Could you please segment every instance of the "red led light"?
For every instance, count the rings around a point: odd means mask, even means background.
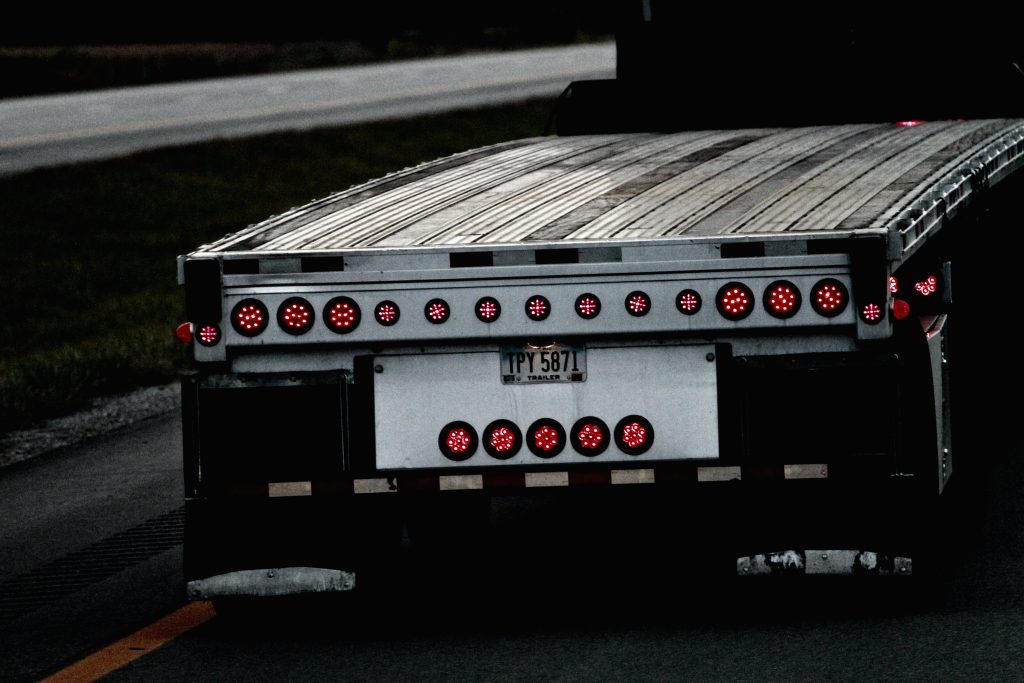
[[[377,304],[374,310],[374,318],[381,326],[391,326],[397,323],[400,317],[400,310],[398,306],[394,301],[386,300]]]
[[[865,304],[861,309],[861,317],[866,322],[872,324],[879,322],[883,316],[883,312],[881,307],[873,303]]]
[[[915,283],[914,288],[917,292],[923,296],[929,296],[937,290],[937,278],[934,276],[930,276],[921,282]]]
[[[475,308],[475,312],[478,319],[485,323],[489,323],[497,320],[501,312],[501,307],[499,302],[492,297],[484,297],[477,301]]]
[[[926,122],[922,120],[903,120],[901,121],[897,121],[895,125],[902,127],[913,127]]]
[[[700,310],[702,303],[701,296],[694,290],[688,289],[680,292],[676,298],[676,306],[680,313],[687,315],[692,315],[696,313]]]
[[[334,332],[340,334],[348,334],[357,328],[361,321],[361,310],[357,303],[349,297],[334,297],[325,305],[323,313],[327,327]]]
[[[591,293],[585,293],[577,296],[574,306],[577,313],[581,318],[590,319],[597,317],[601,310],[601,303],[599,298],[595,295]]]
[[[309,302],[301,298],[294,297],[284,301],[278,309],[277,316],[279,326],[286,332],[293,335],[303,334],[311,328],[315,318],[312,307]]]
[[[244,336],[255,336],[261,333],[267,327],[268,312],[265,306],[259,301],[255,299],[247,299],[236,304],[232,311],[231,319],[233,328],[240,334]]]
[[[625,302],[625,306],[628,313],[633,316],[639,317],[647,314],[651,307],[651,299],[647,294],[641,291],[634,291],[627,296]]]
[[[654,428],[648,420],[638,415],[630,415],[619,421],[615,429],[615,441],[619,449],[625,453],[632,455],[638,455],[650,449],[654,440]]]
[[[528,299],[525,305],[525,310],[528,317],[533,320],[538,321],[544,320],[550,315],[551,307],[550,302],[544,297],[540,295],[534,295]]]
[[[541,458],[551,458],[560,453],[564,448],[566,439],[564,430],[558,422],[546,418],[542,418],[531,425],[528,431],[527,445],[531,452]]]
[[[187,344],[193,342],[193,325],[188,321],[177,326],[175,330],[175,335],[177,339],[183,343]]]
[[[478,444],[477,434],[471,425],[462,421],[456,421],[448,424],[441,431],[438,438],[438,444],[441,451],[447,458],[456,461],[465,461],[474,454]]]
[[[208,325],[201,325],[196,333],[196,339],[202,346],[214,346],[219,342],[221,335],[220,329],[215,325]]]
[[[895,295],[898,291],[898,279],[894,276],[889,276],[889,292]]]
[[[905,301],[901,299],[893,299],[893,315],[896,320],[902,320],[908,317],[911,311],[910,305]]]
[[[496,420],[488,425],[484,431],[484,438],[483,447],[488,454],[495,458],[503,460],[511,458],[520,450],[522,443],[522,436],[517,426],[509,420]]]
[[[754,298],[750,289],[744,284],[737,282],[730,282],[723,286],[719,291],[716,298],[717,307],[721,315],[731,320],[739,320],[748,316],[752,312]]]
[[[764,305],[766,309],[772,316],[785,319],[791,317],[797,313],[801,304],[801,297],[799,291],[795,285],[788,281],[780,280],[769,285],[764,292]]]
[[[570,440],[575,450],[585,456],[595,456],[603,452],[608,446],[610,440],[607,426],[601,419],[591,416],[587,416],[576,421],[570,432]]]
[[[818,282],[815,286],[812,301],[812,307],[821,315],[827,317],[834,317],[840,315],[845,309],[849,300],[847,289],[840,281],[832,279],[826,279]]]
[[[424,309],[424,314],[428,321],[434,324],[440,324],[446,322],[450,316],[450,307],[443,299],[432,299],[426,305]]]

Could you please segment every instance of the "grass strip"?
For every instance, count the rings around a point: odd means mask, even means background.
[[[209,241],[297,205],[385,173],[462,150],[496,142],[543,134],[552,107],[548,101],[520,105],[308,132],[270,135],[241,141],[223,141],[148,152],[116,160],[38,171],[0,180],[0,434],[42,418],[70,412],[97,395],[171,380],[182,365],[181,345],[173,340],[173,327],[184,319],[183,296],[176,284],[175,257]]]

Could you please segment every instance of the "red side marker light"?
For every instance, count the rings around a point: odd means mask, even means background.
[[[895,125],[902,127],[913,127],[926,122],[922,120],[904,120],[902,121],[897,121]]]
[[[472,426],[463,421],[453,421],[442,428],[438,438],[438,445],[443,455],[449,459],[458,462],[464,461],[470,458],[475,452],[479,442],[476,432]]]
[[[185,322],[177,326],[175,330],[175,335],[177,339],[183,343],[187,344],[193,341],[192,331],[193,327],[191,322]]]
[[[911,311],[910,306],[907,302],[901,299],[893,299],[893,315],[896,320],[902,320],[908,317]]]

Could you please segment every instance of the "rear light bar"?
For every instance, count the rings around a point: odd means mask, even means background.
[[[494,296],[475,292],[473,288],[451,290],[447,298],[419,296],[415,290],[384,299],[373,293],[333,296],[315,293],[285,298],[268,293],[269,302],[250,297],[234,300],[230,318],[231,328],[242,337],[262,336],[269,326],[268,302],[275,307],[279,331],[274,332],[274,343],[287,343],[284,334],[327,343],[333,337],[329,333],[383,341],[402,338],[479,337],[481,324],[495,326],[502,336],[533,334],[526,328],[513,327],[531,321],[549,321],[546,334],[620,334],[640,331],[665,332],[729,328],[722,322],[737,323],[748,319],[747,326],[771,326],[772,319],[793,320],[802,325],[821,325],[844,314],[852,306],[849,279],[831,277],[814,279],[805,276],[785,279],[752,278],[748,281],[732,280],[721,286],[705,279],[693,286],[678,291],[671,281],[647,283],[644,289],[623,290],[620,283],[605,283],[582,292],[568,284],[551,285],[546,292],[525,292]],[[891,301],[867,300],[857,302],[852,314],[837,322],[847,324],[855,318],[871,325],[885,319]],[[899,296],[912,303],[941,291],[942,278],[931,276],[905,287],[907,296]],[[400,311],[411,306],[422,306],[426,321],[439,327],[459,311],[458,326],[446,325],[443,331],[427,332],[416,320],[406,321]],[[212,323],[201,346],[218,345],[224,335]],[[361,325],[361,306],[370,306],[377,324],[368,328]],[[623,309],[607,312],[602,304],[609,296],[623,302]],[[196,340],[200,325],[188,330],[190,340]],[[704,307],[704,298],[714,296],[714,307]],[[513,316],[506,310],[514,301]],[[393,334],[381,328],[397,327]],[[804,298],[811,303],[804,311]]]

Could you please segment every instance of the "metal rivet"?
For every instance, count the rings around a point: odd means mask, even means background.
[[[375,365],[374,370],[377,373],[383,373],[384,369],[382,365]]]
[[[268,578],[274,578],[275,574],[274,570],[268,570],[267,575]]]
[[[706,358],[707,362],[713,362],[715,359],[715,354],[713,353],[707,353]]]
[[[826,553],[822,553],[821,555],[821,559],[823,560],[827,560],[828,556]]]

